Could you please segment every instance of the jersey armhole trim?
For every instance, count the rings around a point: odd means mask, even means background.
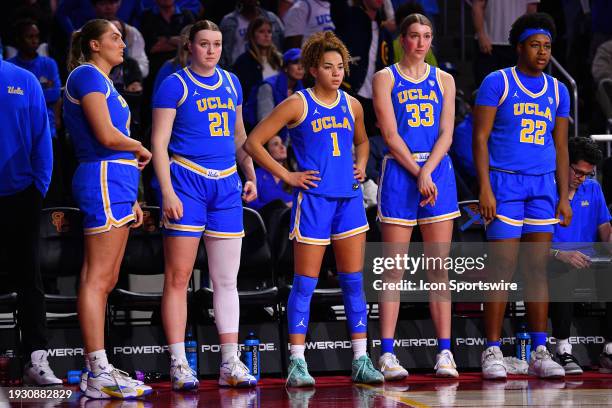
[[[395,82],[395,77],[392,70],[391,66],[387,66],[389,67],[385,67],[385,70],[387,70],[392,81],[392,83],[391,88],[393,89]]]
[[[177,73],[175,73],[171,75],[173,75],[177,77],[180,81],[183,87],[183,95],[179,101],[177,103],[177,108],[181,106],[184,102],[186,99],[188,95],[188,89],[186,83],[182,77]]]
[[[308,106],[307,101],[305,97],[302,92],[299,91],[295,94],[299,95],[302,100],[303,104],[303,111],[301,117],[294,123],[286,125],[288,129],[291,129],[296,127],[302,123],[305,119],[308,113]]]
[[[553,79],[554,83],[554,88],[555,96],[556,106],[557,110],[559,108],[560,100],[559,89],[558,84],[558,80],[555,78]]]
[[[504,82],[504,91],[499,101],[497,106],[501,106],[501,105],[505,100],[507,97],[509,89],[509,85],[508,80],[506,73],[502,70],[498,72],[501,72]]]
[[[348,94],[349,93],[347,93],[343,91],[347,104],[349,112],[351,116],[354,123],[355,123],[355,116],[353,111],[352,104],[351,100]]]
[[[227,78],[234,93],[236,97],[237,99],[238,97],[237,91],[236,89],[230,74],[228,71],[223,70],[223,71]]]
[[[434,68],[436,72],[436,79],[440,88],[442,95],[443,97],[445,92],[439,68]]]

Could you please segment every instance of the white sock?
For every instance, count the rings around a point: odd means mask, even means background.
[[[354,358],[355,360],[365,355],[366,355],[367,345],[367,339],[363,338],[364,339],[353,339],[352,342],[352,347],[354,354]]]
[[[605,344],[604,348],[604,352],[607,354],[612,354],[612,342],[609,342]]]
[[[168,345],[169,351],[171,355],[172,358],[179,361],[187,361],[185,350],[185,346],[184,342],[180,342]]]
[[[221,358],[222,364],[228,362],[232,357],[236,357],[238,354],[238,344],[236,343],[224,343],[220,345],[221,349]]]
[[[290,351],[291,357],[303,359],[305,359],[304,354],[305,349],[305,345],[297,345],[291,344],[290,349]]]
[[[572,352],[572,346],[569,342],[569,339],[557,339],[556,352],[557,354],[561,355],[566,354],[564,353],[571,354]]]
[[[102,372],[107,370],[110,365],[108,361],[105,349],[101,349],[87,354],[87,358],[89,362],[92,372],[97,376]]]

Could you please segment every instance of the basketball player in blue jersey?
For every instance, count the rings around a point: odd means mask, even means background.
[[[86,369],[82,378],[81,387],[86,396],[93,398],[133,398],[149,394],[153,390],[109,364],[104,347],[104,326],[107,297],[116,284],[129,232],[128,226],[137,227],[142,223],[142,212],[137,202],[139,171],[151,160],[151,153],[139,142],[130,138],[130,113],[127,103],[116,90],[108,76],[112,68],[122,62],[125,45],[117,28],[106,20],[90,20],[72,36],[69,67],[70,71],[66,84],[63,107],[64,121],[80,163],[73,178],[73,195],[83,215],[85,252],[78,297],[78,312],[86,353]]]
[[[400,27],[401,42],[405,52],[401,61],[378,72],[373,79],[374,105],[381,131],[387,147],[379,184],[378,215],[383,241],[396,244],[398,250],[407,251],[414,226],[419,225],[425,244],[425,255],[429,257],[448,257],[453,227],[453,219],[459,216],[454,172],[452,163],[447,153],[452,141],[455,99],[455,84],[451,76],[424,62],[433,38],[433,26],[428,18],[420,14],[411,14],[404,19]],[[457,378],[458,372],[450,349],[451,319],[450,293],[446,291],[431,291],[430,296],[430,311],[438,339],[438,352],[435,365],[436,376]],[[401,380],[409,373],[400,365],[393,351],[393,341],[400,303],[397,293],[386,292],[381,295],[380,306],[381,346],[380,368],[387,380]],[[427,270],[428,281],[448,283],[447,270]],[[394,270],[383,276],[387,282],[400,282],[404,270]]]
[[[165,276],[162,304],[162,318],[171,356],[170,372],[173,390],[185,390],[198,388],[197,374],[191,370],[186,359],[184,341],[187,317],[187,288],[194,264],[200,239],[204,235],[210,275],[214,289],[213,302],[222,355],[219,382],[220,386],[247,387],[256,385],[256,380],[240,360],[238,351],[239,301],[237,289],[237,277],[240,261],[243,232],[242,196],[247,203],[257,198],[253,163],[242,147],[246,138],[242,117],[242,91],[237,77],[217,67],[221,53],[222,35],[216,24],[204,19],[194,24],[189,33],[190,66],[171,75],[163,81],[153,100],[153,124],[152,143],[158,196],[163,209]],[[244,188],[237,172],[237,160],[247,179]]]
[[[302,47],[302,62],[305,71],[314,81],[314,87],[297,92],[277,106],[251,133],[246,146],[248,151],[262,167],[296,189],[292,209],[290,238],[294,240],[295,274],[287,305],[288,325],[291,354],[287,386],[313,386],[315,381],[309,374],[304,356],[305,340],[309,318],[310,301],[316,286],[326,245],[332,242],[354,354],[352,365],[352,380],[358,383],[381,383],[385,378],[376,370],[366,353],[367,339],[367,314],[362,275],[365,239],[368,227],[359,183],[364,180],[369,148],[363,120],[363,109],[358,101],[339,89],[348,67],[349,54],[345,46],[332,32],[319,32],[310,37]],[[290,172],[270,156],[263,146],[286,125],[291,129],[291,138],[300,172]],[[355,144],[356,162],[354,166],[351,151]]]
[[[564,369],[552,359],[546,347],[548,308],[548,288],[546,265],[554,224],[569,225],[572,214],[568,198],[568,162],[567,137],[569,106],[569,96],[566,87],[555,78],[543,73],[551,57],[551,45],[555,31],[554,21],[548,15],[541,13],[522,15],[512,26],[508,39],[518,54],[518,65],[491,73],[484,80],[478,93],[474,115],[473,149],[480,190],[480,212],[488,223],[486,233],[489,241],[497,243],[491,246],[493,266],[490,270],[492,280],[510,282],[518,263],[525,276],[525,297],[532,351],[529,362],[529,374],[544,378],[564,377]],[[484,314],[487,346],[482,355],[482,371],[484,379],[506,379],[507,372],[499,346],[502,326],[507,300],[507,291],[487,292]],[[519,260],[519,242],[530,244],[522,246]]]

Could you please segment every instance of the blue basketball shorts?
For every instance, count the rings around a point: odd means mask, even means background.
[[[181,201],[183,206],[183,216],[179,219],[164,220],[162,231],[166,236],[177,236],[200,237],[204,235],[217,238],[240,238],[244,236],[243,221],[242,190],[242,184],[235,165],[225,170],[218,170],[206,168],[190,160],[174,155],[170,162],[171,181],[175,193]],[[162,195],[158,182],[154,180],[153,186],[157,193],[159,202],[163,209]]]
[[[133,211],[133,206],[137,199],[140,174],[136,160],[117,159],[113,160],[80,163],[74,175],[72,183],[73,195],[77,204],[83,215],[84,234],[89,235],[106,232],[115,227],[120,227],[136,220]]]
[[[557,192],[555,176],[554,172],[542,175],[526,175],[493,170],[489,172],[491,185],[496,201],[496,217],[486,228],[487,239],[491,240],[519,238],[524,234],[541,232],[548,233],[553,233],[554,227],[559,221],[555,216],[557,200]]]
[[[422,208],[419,204],[424,198],[418,190],[417,179],[395,160],[391,155],[386,155],[383,161],[378,194],[378,211],[377,218],[379,222],[408,226],[413,226],[451,220],[460,216],[457,203],[457,194],[455,176],[451,159],[448,155],[443,158],[432,173],[432,179],[438,190],[437,202],[432,206],[428,204]],[[414,153],[413,156],[419,165],[423,165],[429,157],[429,153]]]
[[[289,238],[301,243],[317,245],[328,245],[331,241],[350,237],[365,232],[369,229],[365,211],[362,192],[358,189],[358,194],[352,197],[327,197],[300,191],[295,194],[292,207],[291,220],[292,227]]]

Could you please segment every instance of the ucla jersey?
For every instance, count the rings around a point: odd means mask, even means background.
[[[316,188],[311,188],[305,192],[331,197],[351,197],[359,194],[359,183],[354,179],[352,151],[354,132],[354,116],[348,95],[343,91],[338,91],[336,101],[329,105],[318,100],[311,88],[296,92],[303,101],[304,109],[303,114],[299,121],[288,126],[290,130],[292,142],[298,165],[299,171],[318,170],[320,179]]]
[[[443,95],[444,91],[438,68],[427,65],[425,74],[419,79],[411,79],[401,72],[399,64],[395,64],[386,68],[393,78],[393,85],[391,93],[393,106],[399,135],[413,153],[420,152],[431,152],[439,136],[439,126],[443,103]]]
[[[73,143],[77,157],[80,162],[87,162],[118,159],[134,159],[134,153],[112,150],[102,145],[97,139],[85,115],[80,102],[83,97],[92,92],[99,92],[105,95],[107,106],[113,126],[127,137],[130,137],[130,111],[127,103],[114,87],[112,81],[100,70],[92,64],[83,64],[74,69],[68,77],[65,88],[63,110],[64,121]]]
[[[555,171],[556,167],[556,152],[552,133],[560,101],[558,80],[543,73],[544,84],[541,90],[536,93],[531,92],[521,83],[515,66],[498,71],[502,74],[504,85],[504,90],[498,105],[494,123],[488,143],[490,158],[490,168],[498,169],[530,175],[539,175]]]
[[[156,95],[156,100],[162,99],[165,89],[170,85],[181,88],[180,99],[176,105],[176,115],[169,144],[169,151],[174,155],[178,155],[188,159],[202,166],[217,169],[224,169],[235,165],[235,133],[236,109],[242,102],[236,87],[240,85],[229,73],[217,67],[213,76],[208,78],[199,76],[187,67],[169,76],[165,81],[171,82],[160,87],[160,94]],[[154,103],[154,107],[164,107],[160,101]]]

